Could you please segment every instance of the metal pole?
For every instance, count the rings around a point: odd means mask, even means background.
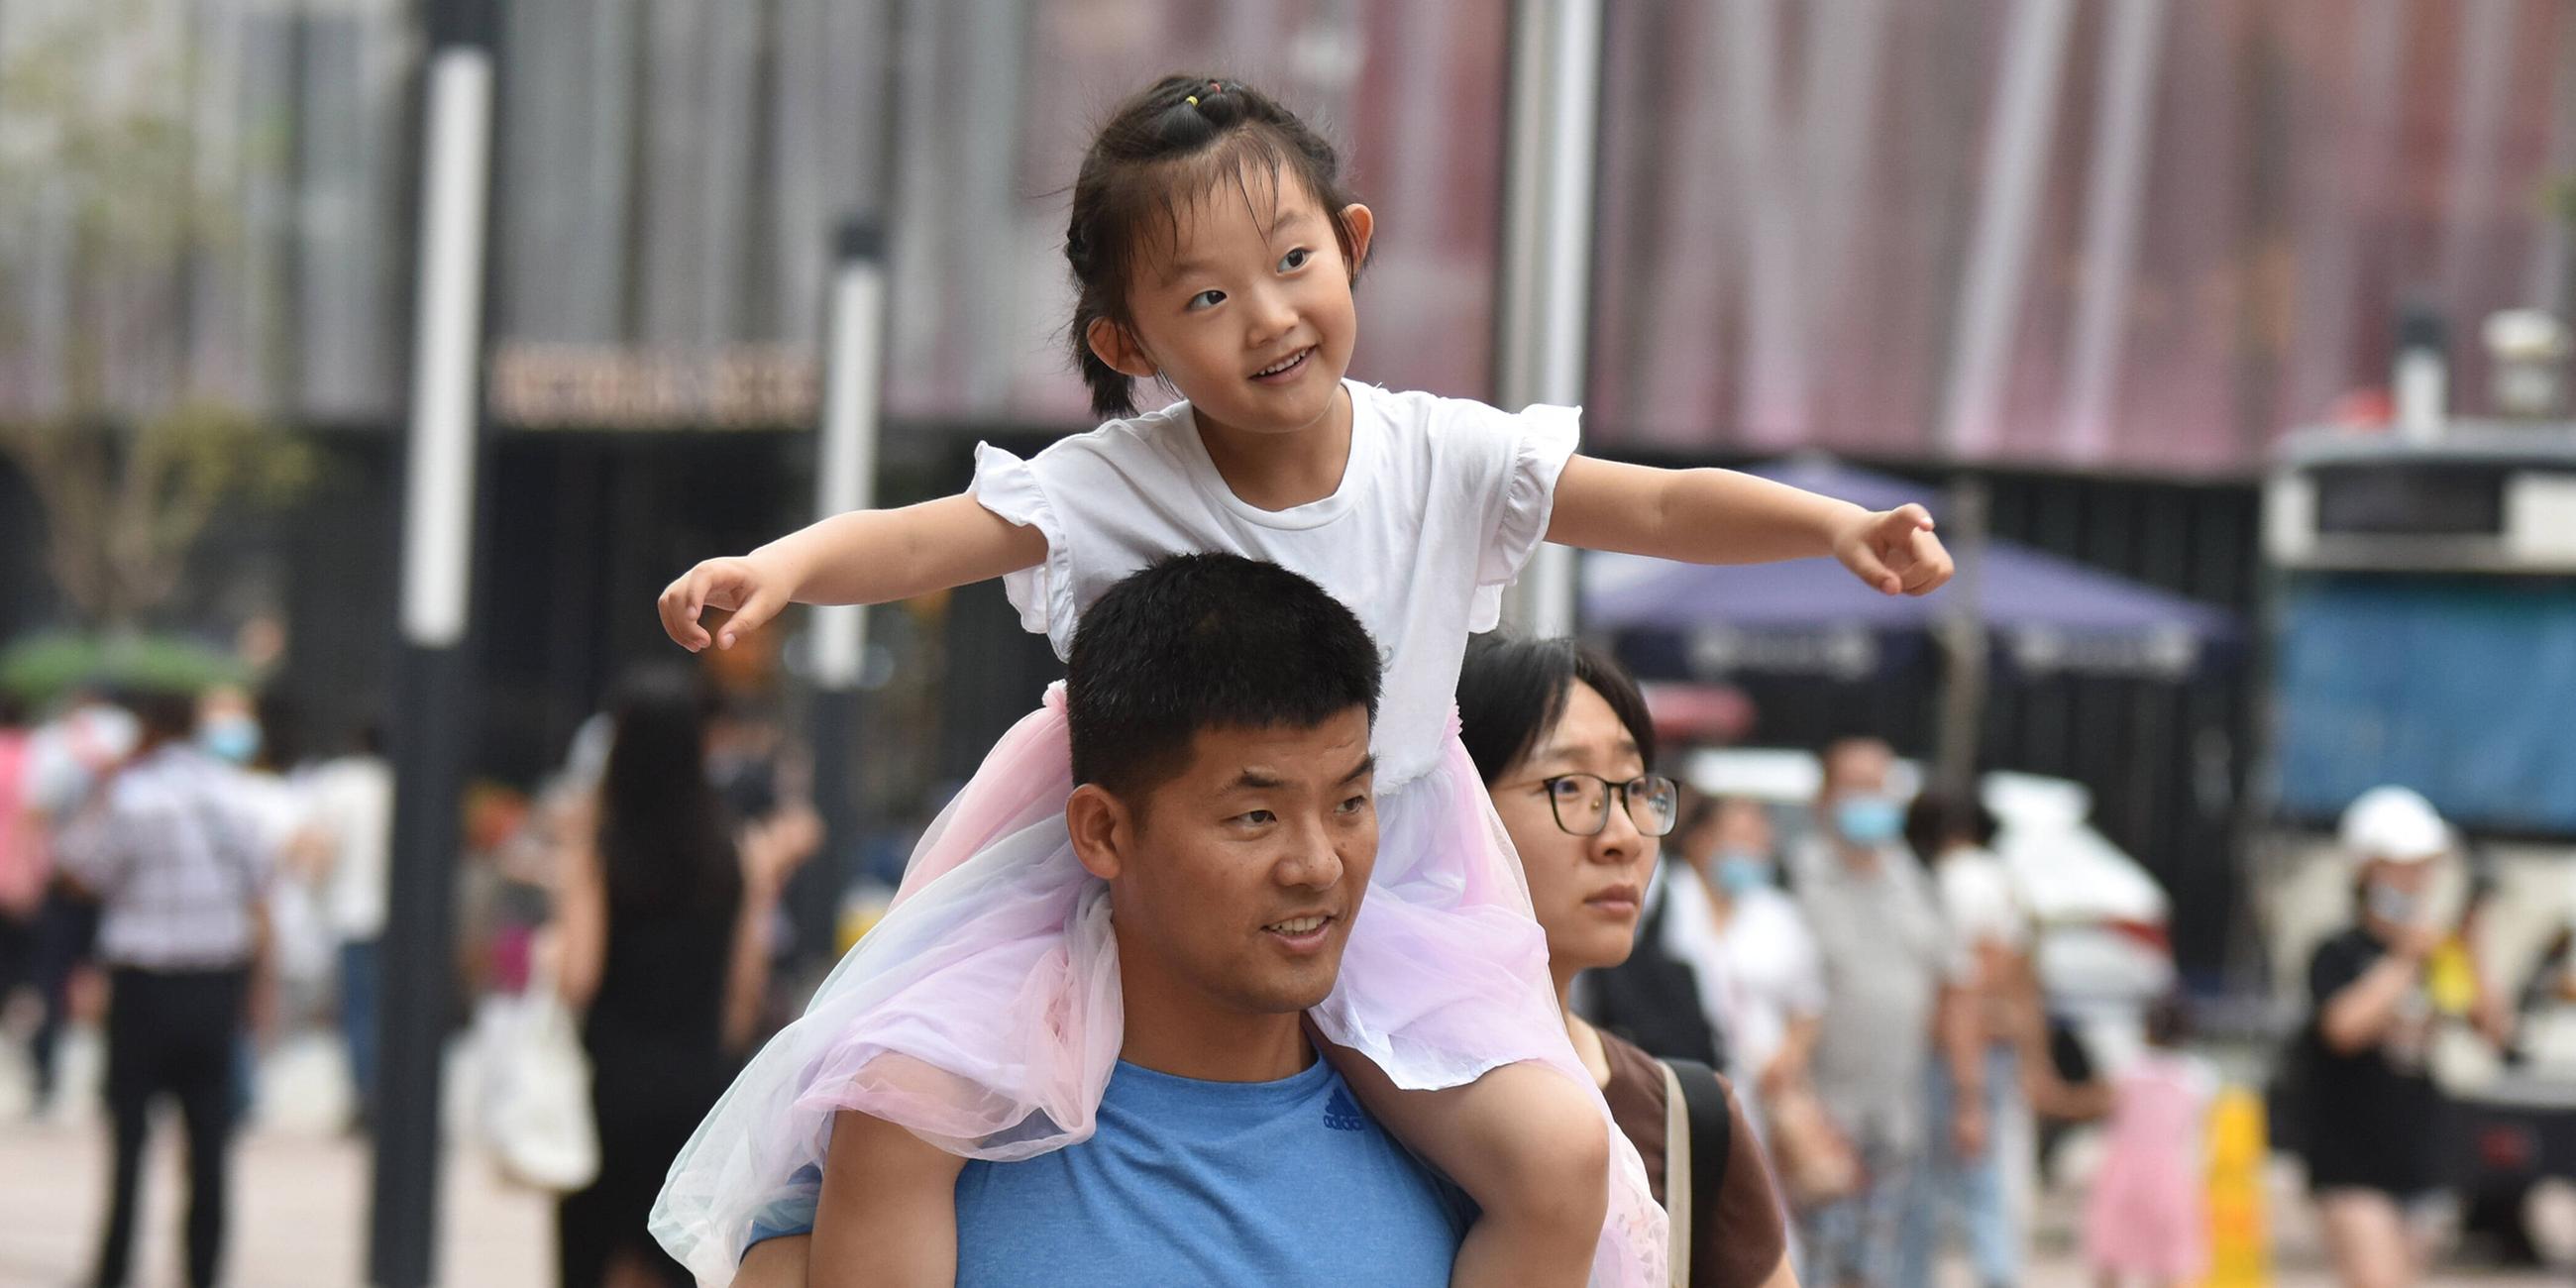
[[[1991,660],[1989,631],[1981,610],[1979,592],[1989,524],[1987,487],[1981,475],[1961,474],[1949,488],[1943,526],[1953,550],[1957,571],[1946,592],[1953,604],[1940,615],[1936,629],[1944,660],[1938,724],[1934,782],[1942,791],[1973,800],[1977,792],[1977,769]]]
[[[494,85],[492,0],[431,0],[426,11],[429,45],[424,88],[420,233],[402,549],[401,649],[391,743],[397,776],[394,845],[385,946],[370,1278],[380,1288],[424,1288],[431,1282],[440,1138],[441,1054],[452,998],[453,868],[458,847],[470,684],[469,633]]]
[[[888,270],[883,226],[862,218],[843,225],[837,238],[828,330],[827,373],[817,458],[817,516],[824,518],[874,505],[887,333]],[[814,738],[816,761],[815,802],[826,826],[825,856],[829,891],[836,898],[846,884],[859,833],[855,791],[861,677],[865,651],[865,609],[857,604],[814,609]],[[820,910],[828,918],[833,905],[827,900]]]
[[[1594,195],[1598,186],[1598,136],[1603,14],[1600,0],[1519,0],[1514,9],[1509,110],[1509,144],[1495,384],[1499,403],[1512,410],[1535,402],[1577,406],[1583,399],[1590,320]],[[1509,599],[1508,619],[1516,629],[1541,637],[1571,634],[1577,623],[1577,564],[1572,549],[1542,544]]]

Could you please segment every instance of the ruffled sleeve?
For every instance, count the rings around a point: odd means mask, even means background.
[[[1036,528],[1047,541],[1047,556],[1037,565],[1004,575],[1003,582],[1008,601],[1018,610],[1023,629],[1048,636],[1060,657],[1069,649],[1076,619],[1072,553],[1067,531],[1031,464],[1005,450],[980,442],[975,451],[975,472],[968,491],[989,511],[1016,525]]]
[[[1469,629],[1481,632],[1498,624],[1503,590],[1523,572],[1543,539],[1549,525],[1557,482],[1580,440],[1580,409],[1560,406],[1534,405],[1508,419],[1513,431],[1511,456],[1494,519],[1480,555]]]

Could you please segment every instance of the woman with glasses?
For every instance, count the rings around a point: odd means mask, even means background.
[[[1567,640],[1522,640],[1485,635],[1470,642],[1458,688],[1462,741],[1484,779],[1498,816],[1523,862],[1536,915],[1544,931],[1561,1007],[1581,971],[1614,966],[1630,957],[1662,837],[1674,829],[1680,803],[1674,782],[1652,771],[1655,733],[1635,686],[1616,664]],[[1719,1079],[1732,1121],[1732,1139],[1713,1203],[1694,1203],[1689,1230],[1688,1284],[1701,1288],[1794,1285],[1778,1201],[1760,1149],[1731,1090]],[[1575,1049],[1599,1082],[1617,1124],[1639,1149],[1658,1199],[1671,1205],[1665,1182],[1668,1085],[1662,1064],[1634,1045],[1596,1029],[1566,1008],[1566,1024]]]

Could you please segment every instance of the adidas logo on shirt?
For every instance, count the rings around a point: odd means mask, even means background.
[[[1357,1131],[1365,1128],[1367,1121],[1362,1111],[1345,1088],[1336,1088],[1330,1097],[1324,1111],[1324,1123],[1330,1129],[1344,1131]]]

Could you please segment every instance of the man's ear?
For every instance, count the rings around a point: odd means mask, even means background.
[[[1075,789],[1066,805],[1066,817],[1073,846],[1085,870],[1104,880],[1116,880],[1133,846],[1135,834],[1133,815],[1127,804],[1098,784],[1085,784]]]
[[[1129,329],[1105,317],[1093,319],[1085,329],[1085,341],[1098,359],[1120,373],[1136,379],[1152,379],[1158,374],[1158,368]]]

